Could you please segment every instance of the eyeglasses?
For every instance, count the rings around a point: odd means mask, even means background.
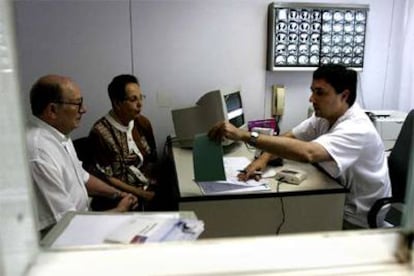
[[[139,97],[135,96],[129,97],[127,97],[123,100],[128,101],[132,103],[136,103],[134,102],[140,101],[142,102],[146,97],[146,95],[141,94]]]
[[[80,101],[76,103],[74,102],[59,101],[55,101],[54,103],[63,104],[71,105],[75,105],[78,106],[78,112],[80,112],[83,106],[83,98],[80,98]]]

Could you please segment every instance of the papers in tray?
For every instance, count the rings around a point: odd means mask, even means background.
[[[250,162],[248,158],[244,157],[223,157],[224,166],[225,170],[226,180],[214,181],[199,181],[197,182],[203,194],[207,195],[222,194],[230,194],[237,193],[254,192],[269,191],[271,189],[266,180],[261,179],[260,181],[253,180],[248,180],[247,182],[239,181],[237,177],[240,169],[244,169]]]
[[[133,244],[167,241],[188,240],[196,240],[203,231],[204,229],[204,225],[202,221],[191,219],[165,218],[135,216],[120,225],[106,236],[104,241],[110,243]]]

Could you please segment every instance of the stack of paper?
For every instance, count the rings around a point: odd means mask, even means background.
[[[193,212],[186,212],[181,213],[175,212],[138,213],[134,212],[119,213],[101,212],[68,212],[55,228],[51,230],[48,234],[40,243],[44,246],[54,248],[62,248],[82,246],[102,245],[112,243],[130,243],[134,236],[142,235],[142,238],[137,237],[136,239],[142,242],[154,241],[185,240],[195,240],[204,230],[204,226],[203,222],[198,220]]]
[[[104,241],[106,242],[113,243],[132,244],[154,242],[168,241],[185,240],[196,240],[203,231],[204,229],[204,225],[202,221],[191,219],[164,218],[137,216],[135,216],[119,226],[107,235]]]

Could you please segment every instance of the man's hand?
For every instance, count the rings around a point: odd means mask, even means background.
[[[217,123],[212,129],[211,128],[208,134],[209,138],[217,142],[217,143],[221,143],[224,137],[231,140],[238,141],[242,139],[243,135],[243,131],[237,128],[230,123],[226,121],[225,121]]]
[[[238,174],[238,179],[244,181],[246,181],[252,178],[253,178],[258,181],[261,177],[262,176],[254,172],[260,171],[264,171],[267,165],[267,160],[260,158],[253,161],[245,168],[243,173]]]

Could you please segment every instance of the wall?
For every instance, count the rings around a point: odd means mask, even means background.
[[[266,56],[267,8],[270,1],[258,0],[202,0],[126,1],[26,1],[15,1],[18,43],[24,104],[27,108],[28,92],[33,81],[41,75],[51,72],[69,75],[81,85],[88,109],[80,128],[74,132],[73,137],[86,135],[93,122],[107,112],[110,105],[106,95],[106,85],[114,75],[133,71],[140,79],[146,98],[143,113],[152,119],[159,148],[163,145],[166,136],[173,131],[170,109],[192,105],[205,92],[218,88],[241,89],[248,120],[263,118],[270,116],[271,84],[285,84],[287,93],[285,114],[281,123],[282,130],[288,130],[306,117],[307,112],[311,72],[266,72],[265,67]],[[395,108],[397,104],[395,92],[390,90],[394,85],[398,64],[393,63],[392,58],[398,50],[399,25],[404,1],[374,0],[352,1],[353,3],[370,5],[367,32],[365,67],[360,76],[360,102],[368,109]],[[343,3],[348,1],[319,1],[314,2]]]
[[[130,38],[129,5],[127,1],[26,1],[15,1],[15,14],[19,63],[20,69],[23,105],[27,112],[30,112],[29,99],[30,86],[41,76],[50,73],[66,75],[74,79],[80,86],[88,111],[84,117],[80,128],[74,132],[74,137],[86,135],[93,123],[110,108],[106,87],[113,76],[121,72],[130,72],[132,64],[130,52]]]
[[[135,49],[134,62],[137,74],[141,76],[143,88],[149,96],[145,111],[158,127],[157,131],[163,138],[173,131],[170,109],[184,107],[193,105],[203,93],[216,89],[241,89],[246,110],[246,117],[251,118],[263,118],[263,111],[265,75],[266,4],[262,1],[144,1],[142,2],[133,2],[134,20],[134,45]],[[163,105],[162,99],[167,99],[167,104]],[[150,109],[149,105],[156,108]]]

